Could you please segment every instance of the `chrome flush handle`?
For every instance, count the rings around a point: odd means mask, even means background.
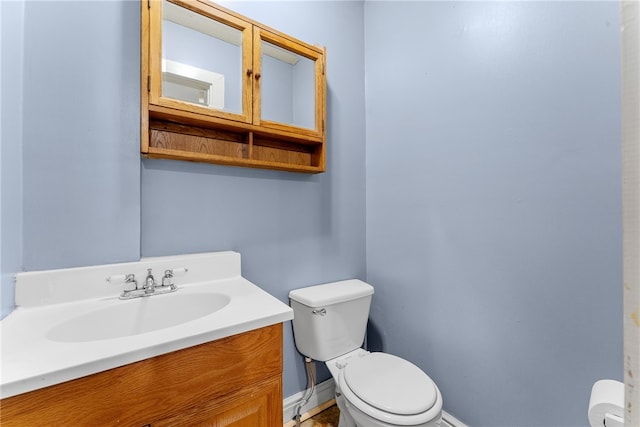
[[[327,312],[325,308],[320,308],[322,309],[314,309],[312,310],[312,314],[317,315],[324,316],[328,313]]]

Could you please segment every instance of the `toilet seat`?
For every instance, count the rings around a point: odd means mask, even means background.
[[[399,357],[384,353],[371,353],[367,356],[352,358],[346,366],[340,371],[339,380],[339,387],[345,398],[354,406],[367,415],[378,420],[397,425],[417,425],[428,422],[440,414],[442,403],[440,394],[434,383],[421,369],[409,362]]]

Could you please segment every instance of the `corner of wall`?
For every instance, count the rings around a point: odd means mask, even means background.
[[[0,58],[0,113],[1,120],[0,131],[0,174],[1,178],[0,205],[0,263],[1,271],[0,294],[0,318],[5,318],[15,307],[15,289],[14,274],[21,269],[22,263],[22,118],[23,46],[24,16],[25,4],[24,0],[10,2],[0,2],[1,41]]]

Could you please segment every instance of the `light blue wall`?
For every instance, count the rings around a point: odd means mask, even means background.
[[[332,280],[365,276],[365,215],[363,37],[363,4],[358,2],[256,3],[233,3],[247,15],[301,39],[326,45],[332,54],[328,67],[328,172],[317,176],[171,161],[139,160],[139,2],[26,2],[24,25],[24,98],[22,135],[23,164],[23,263],[25,271],[129,261],[148,256],[234,249],[242,254],[244,275],[286,302],[289,289]],[[288,328],[285,339],[285,394],[293,394],[305,387],[305,377]],[[14,289],[10,283],[3,287],[10,296]],[[21,269],[14,265],[7,270],[10,274]],[[337,21],[339,31],[331,27]]]
[[[445,409],[471,426],[585,426],[590,389],[595,379],[622,377],[622,341],[619,44],[619,5],[615,2],[365,2],[367,169],[367,277],[376,288],[372,312],[372,343],[415,362],[433,377],[444,395]]]
[[[14,291],[9,276],[20,269],[34,270],[134,260],[146,256],[232,249],[242,253],[244,275],[284,301],[289,289],[347,277],[367,278],[376,288],[372,316],[371,344],[411,359],[431,374],[443,391],[446,409],[473,426],[585,426],[589,388],[595,379],[622,377],[619,128],[619,27],[617,3],[477,2],[228,2],[225,6],[306,41],[328,46],[328,172],[317,176],[139,158],[139,11],[137,2],[0,2],[2,25],[2,314],[7,314]],[[287,326],[285,337],[285,396],[304,388],[304,371]]]
[[[87,2],[27,1],[25,5],[23,115],[23,265],[26,271],[110,263],[139,259],[140,225],[139,83],[140,21],[139,3],[135,2],[97,1]]]
[[[321,2],[235,2],[223,4],[246,16],[302,40],[327,46],[328,126],[327,173],[312,175],[172,161],[146,160],[142,161],[142,255],[149,256],[234,249],[242,254],[243,275],[286,303],[289,289],[352,277],[365,278],[365,230],[364,87],[363,4],[359,2]],[[292,395],[306,387],[302,359],[295,349],[289,324],[285,329],[284,395]],[[320,380],[328,377],[326,370],[321,370]]]
[[[1,56],[0,85],[0,119],[0,142],[0,225],[1,307],[0,317],[4,317],[14,308],[14,273],[21,270],[22,266],[22,105],[23,55],[24,1],[14,2],[0,2],[0,52]]]
[[[13,300],[13,285],[4,281],[16,272],[137,260],[141,256],[236,249],[243,255],[243,275],[286,302],[289,289],[332,280],[365,276],[365,186],[364,157],[363,6],[361,2],[253,3],[233,3],[239,11],[301,39],[323,44],[332,52],[328,67],[328,173],[315,176],[169,161],[139,160],[139,2],[48,2],[26,2],[24,16],[24,85],[15,85],[16,93],[24,95],[24,106],[14,114],[25,121],[14,127],[22,134],[22,163],[17,155],[2,157],[22,168],[23,192],[3,193],[3,222],[10,219],[4,208],[14,195],[24,200],[9,212],[24,222],[23,235],[12,240],[3,233],[3,244],[23,244],[22,261],[5,265],[9,257],[3,248],[3,301]],[[293,394],[305,387],[305,376],[288,327],[285,338],[285,395]],[[22,69],[19,63],[2,69],[19,74]],[[20,177],[20,169],[11,174]]]

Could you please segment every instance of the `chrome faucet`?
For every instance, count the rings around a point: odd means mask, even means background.
[[[156,284],[155,279],[152,273],[152,269],[148,268],[150,269],[147,269],[148,274],[147,274],[143,288],[146,294],[150,294],[154,292],[156,287]]]
[[[124,289],[120,296],[123,300],[162,294],[176,291],[178,288],[174,282],[174,277],[184,274],[188,271],[187,268],[168,269],[164,271],[164,276],[159,284],[157,283],[152,273],[152,269],[148,268],[146,277],[143,283],[139,283],[136,279],[135,274],[117,275],[110,276],[105,279],[112,284],[120,284],[124,283]]]

